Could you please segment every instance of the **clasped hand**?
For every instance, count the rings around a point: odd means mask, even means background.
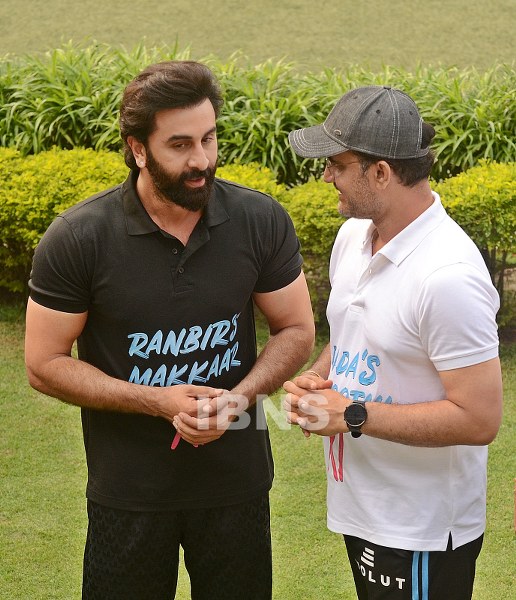
[[[232,394],[227,390],[205,386],[183,385],[169,387],[170,393],[174,398],[171,403],[173,412],[166,417],[171,420],[179,435],[186,441],[196,446],[206,444],[220,438],[235,418],[248,407],[248,402],[245,398]]]
[[[347,431],[343,418],[344,411],[349,402],[340,394],[336,391],[331,389],[333,381],[319,378],[310,374],[301,374],[291,381],[286,381],[283,386],[287,393],[283,401],[283,408],[286,413],[287,422],[297,425],[301,428],[305,436],[309,437],[311,432],[321,435],[334,435],[343,431]]]

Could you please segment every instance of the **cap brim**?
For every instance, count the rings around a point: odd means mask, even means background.
[[[296,130],[289,133],[288,138],[289,142],[296,154],[308,158],[320,158],[332,156],[349,150],[345,146],[336,142],[327,135],[324,129],[323,125],[318,125],[307,128]]]

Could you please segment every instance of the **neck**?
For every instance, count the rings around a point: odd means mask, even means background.
[[[145,209],[153,221],[164,231],[177,238],[185,247],[192,232],[202,215],[202,210],[193,212],[173,203],[173,202],[159,196],[140,173],[136,184],[136,188],[140,199]]]
[[[373,238],[373,253],[376,252],[415,220],[432,205],[434,200],[428,179],[410,188],[403,186],[397,186],[392,195],[388,200],[389,210],[382,215],[379,219],[373,219],[377,231],[376,239]]]

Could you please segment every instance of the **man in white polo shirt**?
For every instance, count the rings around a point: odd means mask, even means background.
[[[435,158],[429,147],[435,132],[421,117],[411,97],[391,87],[369,86],[350,91],[340,99],[323,124],[292,132],[288,138],[295,152],[304,157],[327,157],[324,179],[338,190],[339,212],[348,219],[338,232],[330,262],[331,292],[327,310],[331,341],[311,368],[283,386],[288,393],[284,405],[289,420],[305,431],[323,435],[328,482],[328,528],[344,535],[359,600],[467,600],[472,596],[476,559],[480,551],[485,527],[487,446],[498,433],[502,412],[502,389],[496,320],[499,300],[479,250],[461,228],[446,213],[437,194],[430,189],[429,176]]]

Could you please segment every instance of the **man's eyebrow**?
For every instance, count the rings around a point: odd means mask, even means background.
[[[193,139],[193,136],[185,134],[177,134],[170,136],[167,140],[167,142],[171,142],[185,140],[189,140]],[[216,132],[216,126],[215,126],[202,135],[203,138],[207,136]]]

